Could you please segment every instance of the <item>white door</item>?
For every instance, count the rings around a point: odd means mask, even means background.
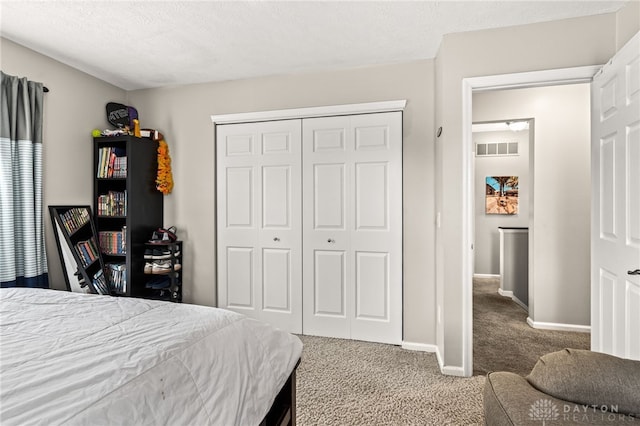
[[[302,333],[302,310],[301,208],[301,124],[299,119],[256,123],[220,125],[216,127],[217,159],[217,194],[218,306],[264,321],[291,333]]]
[[[591,281],[592,315],[592,349],[622,357],[640,359],[640,274],[633,272],[640,269],[640,32],[622,48],[594,79],[592,86],[592,205],[592,273]]]
[[[307,119],[303,120],[303,333],[308,334],[399,344],[402,338],[402,116],[400,112]]]

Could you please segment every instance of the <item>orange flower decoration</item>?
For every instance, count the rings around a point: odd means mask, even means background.
[[[171,193],[174,185],[171,167],[171,160],[168,146],[163,137],[160,137],[158,144],[158,154],[157,159],[158,165],[156,183],[156,189],[166,195]]]

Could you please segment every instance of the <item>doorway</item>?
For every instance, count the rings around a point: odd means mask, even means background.
[[[590,261],[590,106],[590,85],[576,84],[481,92],[473,95],[473,118],[484,120],[506,119],[512,125],[529,122],[521,117],[533,117],[530,129],[536,140],[530,143],[525,129],[518,131],[509,130],[474,133],[475,153],[475,271],[496,274],[502,279],[493,280],[493,285],[499,282],[498,293],[512,300],[503,301],[474,287],[474,313],[482,312],[492,305],[501,324],[488,329],[474,328],[474,350],[479,364],[474,367],[475,372],[482,366],[491,370],[499,369],[523,373],[532,368],[539,356],[568,347],[588,349],[589,343],[590,309],[589,265]],[[494,346],[505,355],[498,358],[492,356]],[[506,208],[495,209],[495,199],[506,204]],[[486,327],[487,315],[474,317]],[[513,183],[505,191],[497,182]],[[481,287],[486,291],[492,287],[490,282]],[[522,313],[518,306],[524,307],[528,312]],[[531,262],[527,254],[531,246]],[[482,188],[486,179],[488,189]],[[531,263],[531,281],[528,270]]]
[[[469,78],[463,80],[463,153],[466,163],[467,170],[473,171],[473,160],[474,150],[472,132],[473,111],[472,95],[492,90],[552,86],[572,83],[589,82],[600,67],[594,66],[558,70],[554,70],[517,74]],[[473,249],[463,253],[466,274],[463,275],[463,304],[464,308],[463,317],[463,369],[465,375],[470,376],[473,370],[473,296],[472,276],[474,268]],[[467,203],[467,207],[463,213],[466,226],[463,229],[463,241],[467,247],[473,247],[474,239],[474,211],[472,203]],[[463,184],[463,189],[466,199],[473,200],[473,173],[466,173],[466,178]],[[535,300],[530,300],[530,313],[533,309],[535,318]],[[530,268],[530,279],[535,270],[535,261],[534,268]],[[537,324],[541,326],[553,326],[553,324]]]

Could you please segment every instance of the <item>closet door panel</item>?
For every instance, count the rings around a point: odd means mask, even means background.
[[[351,288],[348,282],[350,257],[348,239],[350,201],[348,197],[349,176],[348,153],[349,117],[327,117],[303,120],[303,321],[303,333],[324,336],[350,338],[349,320],[352,308]]]
[[[305,138],[307,145],[311,144],[309,148],[312,150],[313,155],[319,155],[328,153],[345,152],[346,148],[346,140],[347,127],[345,127],[345,120],[341,117],[330,117],[328,118],[317,119],[322,121],[329,126],[326,128],[313,127],[307,135],[310,139]]]
[[[291,189],[291,167],[284,165],[262,167],[262,219],[263,229],[291,229],[291,223],[292,209],[291,200],[293,195]]]
[[[345,230],[345,225],[346,214],[345,207],[345,192],[346,188],[345,175],[345,163],[337,164],[313,164],[313,230]]]
[[[273,122],[221,125],[216,128],[218,227],[218,306],[241,312],[293,333],[302,332],[301,248],[301,120],[286,120]]]
[[[366,119],[362,120],[356,119],[356,123],[354,123],[354,148],[356,152],[371,151],[390,151],[392,148],[390,138],[391,136],[387,124],[380,125],[374,121],[373,122],[369,116],[353,116],[356,117],[363,117]],[[380,116],[378,113],[376,116]]]
[[[264,249],[262,254],[263,260],[262,274],[263,294],[262,308],[267,311],[291,313],[291,250],[285,249],[269,249]]]
[[[402,114],[390,113],[303,119],[303,268],[304,272],[303,309],[303,333],[400,344],[402,336]]]
[[[262,251],[260,268],[261,278],[260,298],[261,319],[282,329],[295,333],[302,333],[302,258],[301,179],[301,120],[289,120],[258,123],[254,124],[260,128],[260,174],[261,178],[260,217],[258,243]]]
[[[228,272],[224,283],[227,293],[227,307],[231,307],[245,311],[246,310],[255,310],[253,285],[254,260],[254,249],[251,247],[227,247],[226,260],[226,269]]]
[[[316,268],[314,272],[314,298],[315,302],[314,307],[314,315],[339,317],[345,319],[346,313],[345,251],[336,251],[316,250],[314,254]]]
[[[352,161],[354,169],[353,190],[354,207],[351,213],[353,226],[349,234],[350,250],[354,253],[350,279],[354,284],[355,312],[351,322],[351,338],[395,344],[401,343],[402,337],[402,112],[360,115],[351,117],[351,129],[353,141]]]
[[[254,152],[256,133],[241,133],[234,135],[230,135],[221,142],[224,144],[224,156],[229,157],[240,157],[251,158]]]
[[[295,152],[300,152],[291,144],[293,143],[292,136],[288,131],[283,132],[273,131],[273,132],[262,134],[262,151],[263,155],[295,154]]]
[[[356,274],[355,284],[356,288],[356,310],[355,317],[359,319],[389,321],[389,299],[390,295],[389,282],[389,254],[376,252],[355,252],[355,258],[356,266],[355,270]]]
[[[252,228],[255,226],[254,219],[254,204],[253,200],[254,196],[253,191],[254,185],[253,170],[253,166],[241,166],[239,167],[230,167],[226,169],[226,186],[225,190],[226,198],[226,209],[225,213],[226,219],[226,226],[230,228]]]
[[[389,227],[389,196],[388,173],[388,162],[372,162],[368,163],[355,163],[355,230],[371,230],[388,231]]]

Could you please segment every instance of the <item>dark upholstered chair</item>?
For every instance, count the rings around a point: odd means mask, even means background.
[[[484,405],[485,425],[533,425],[536,421],[543,425],[570,424],[596,424],[601,425],[624,424],[640,424],[640,361],[624,359],[601,353],[584,350],[567,349],[542,356],[526,378],[510,372],[493,372],[488,374],[484,390]]]

